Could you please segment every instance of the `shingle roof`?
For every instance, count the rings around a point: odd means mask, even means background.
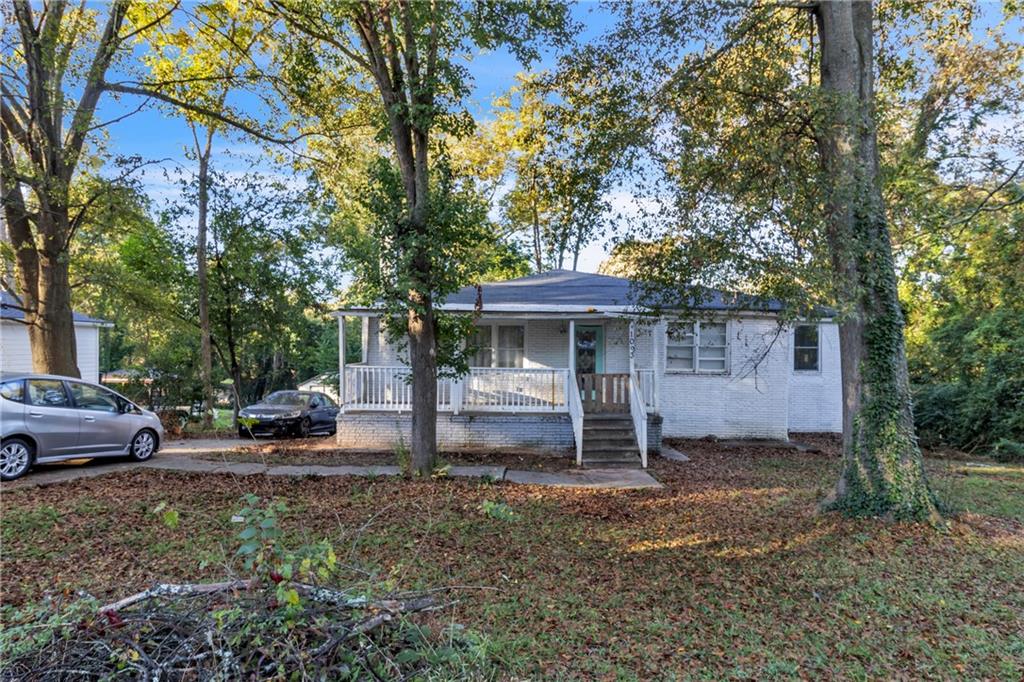
[[[511,280],[480,284],[480,294],[484,311],[507,306],[514,306],[518,308],[565,306],[591,307],[597,310],[630,308],[636,306],[635,294],[629,279],[605,275],[565,270],[553,270]],[[709,289],[696,306],[681,305],[674,301],[663,301],[663,307],[676,309],[691,307],[706,310],[758,310],[776,312],[782,309],[781,302],[739,294],[733,294]],[[476,304],[478,293],[477,286],[467,286],[446,298],[445,306],[472,306]]]
[[[7,292],[0,292],[0,319],[13,320],[24,320],[24,312],[18,308],[17,300]],[[74,311],[73,318],[75,323],[85,324],[100,325],[104,326],[113,324],[106,320],[91,317]]]

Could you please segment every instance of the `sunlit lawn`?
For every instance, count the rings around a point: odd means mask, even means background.
[[[509,676],[594,679],[849,678],[966,678],[1019,679],[1024,671],[1024,490],[1024,468],[1017,466],[969,467],[963,463],[929,462],[936,488],[964,513],[943,529],[847,520],[815,512],[815,503],[835,480],[836,459],[781,450],[725,450],[714,444],[682,443],[693,459],[686,465],[658,462],[654,473],[669,487],[660,491],[578,491],[465,481],[409,482],[392,479],[281,479],[192,476],[151,471],[119,474],[52,487],[3,492],[3,602],[18,603],[63,588],[86,589],[101,597],[121,596],[158,580],[211,579],[225,575],[235,543],[230,518],[245,491],[286,499],[291,510],[284,522],[290,544],[330,537],[345,563],[403,588],[455,586],[458,603],[442,615],[486,633]],[[162,500],[180,512],[180,525],[172,530],[150,511]],[[500,518],[480,510],[483,501],[506,501],[514,516]]]

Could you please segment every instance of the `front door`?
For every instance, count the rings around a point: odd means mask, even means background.
[[[584,412],[617,412],[628,411],[628,374],[605,374],[605,360],[604,327],[583,325],[576,327],[576,359],[575,368]]]
[[[604,326],[576,326],[575,333],[575,349],[576,363],[575,370],[577,375],[602,373],[604,369]]]

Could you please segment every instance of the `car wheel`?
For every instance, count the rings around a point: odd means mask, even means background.
[[[248,429],[244,427],[240,426],[238,429],[238,434],[239,438],[244,439],[255,439],[255,435]]]
[[[301,420],[296,430],[296,435],[301,438],[305,438],[309,437],[311,429],[311,423],[308,417]]]
[[[151,458],[156,450],[157,443],[155,434],[148,429],[144,429],[135,435],[131,443],[130,456],[136,461],[145,461]]]
[[[27,442],[19,438],[11,438],[3,441],[0,447],[0,480],[7,481],[15,480],[27,473],[33,461],[32,446]]]

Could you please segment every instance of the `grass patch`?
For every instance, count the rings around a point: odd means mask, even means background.
[[[124,472],[57,486],[6,491],[4,516],[3,603],[16,604],[64,589],[87,589],[102,599],[122,596],[160,580],[190,580],[222,577],[233,547],[230,518],[243,491],[285,500],[290,510],[280,521],[286,537],[299,543],[329,538],[350,570],[408,590],[465,585],[449,617],[491,637],[489,647],[509,677],[536,679],[615,679],[964,678],[1019,679],[1024,670],[1022,566],[1024,562],[1024,500],[1021,467],[961,472],[962,463],[929,462],[929,473],[940,492],[969,513],[952,519],[945,529],[819,515],[815,505],[838,475],[838,458],[769,448],[723,448],[713,443],[679,443],[692,462],[681,465],[658,460],[653,471],[667,489],[630,491],[556,489],[474,481],[324,478],[317,480],[179,474],[152,470]],[[152,511],[161,501],[181,513],[177,528],[169,528]],[[58,547],[66,561],[56,562],[32,554],[39,545]],[[90,514],[72,513],[88,501]]]
[[[1024,465],[994,464],[969,465],[961,462],[932,461],[927,466],[932,484],[938,493],[952,505],[954,509],[1024,522]]]

